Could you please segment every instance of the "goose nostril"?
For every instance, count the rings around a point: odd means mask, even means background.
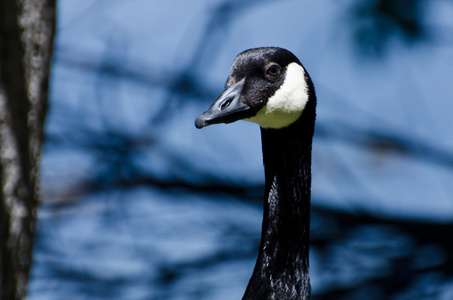
[[[220,109],[223,110],[229,106],[232,102],[233,99],[231,98],[229,98],[220,105]]]

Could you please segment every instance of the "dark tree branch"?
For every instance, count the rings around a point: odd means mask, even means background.
[[[41,1],[37,0],[27,0],[23,1],[0,1],[0,153],[1,157],[0,170],[0,240],[1,244],[0,261],[0,299],[24,299],[31,265],[33,242],[37,208],[39,200],[38,189],[38,163],[41,151],[43,138],[43,127],[47,105],[47,96],[50,65],[55,27],[55,12],[56,0]]]

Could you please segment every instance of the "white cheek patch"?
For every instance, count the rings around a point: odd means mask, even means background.
[[[296,63],[292,63],[287,66],[286,76],[282,85],[268,101],[264,107],[253,117],[245,119],[243,120],[254,122],[265,128],[274,128],[276,129],[286,127],[290,125],[300,117],[308,100],[308,87],[305,78],[305,71],[302,66]]]

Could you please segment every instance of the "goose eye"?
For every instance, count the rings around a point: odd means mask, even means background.
[[[279,65],[275,64],[271,64],[267,69],[266,71],[266,75],[270,77],[275,78],[279,76],[280,74],[280,69]]]

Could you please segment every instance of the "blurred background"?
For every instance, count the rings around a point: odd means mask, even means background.
[[[195,129],[194,119],[211,104],[223,88],[232,61],[239,52],[252,47],[275,46],[286,48],[299,57],[314,81],[318,97],[317,120],[314,139],[310,265],[313,299],[453,299],[453,2],[448,0],[275,1],[203,0],[181,1],[58,0],[57,31],[50,86],[50,103],[45,131],[46,139],[42,160],[42,202],[40,209],[28,295],[29,299],[241,299],[254,266],[260,239],[264,182],[259,126],[245,122]]]

